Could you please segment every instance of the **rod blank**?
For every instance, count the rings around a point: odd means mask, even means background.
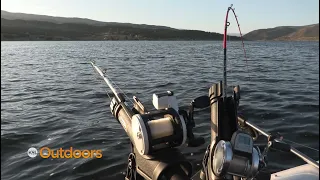
[[[102,78],[103,77],[104,80],[107,84],[115,96],[117,98],[118,102],[122,102],[122,100],[119,95],[119,94],[115,88],[113,86],[109,79],[107,78],[99,67],[95,65],[95,63],[91,61],[90,64],[91,62],[91,64],[99,74]]]

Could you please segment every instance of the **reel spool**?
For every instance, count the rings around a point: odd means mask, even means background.
[[[144,114],[136,114],[132,116],[132,122],[131,126],[133,142],[138,151],[140,155],[150,155],[154,152],[161,149],[168,148],[176,147],[185,144],[187,138],[187,134],[186,123],[183,117],[178,114],[179,110],[177,101],[171,90],[166,93],[160,94],[153,94],[153,104],[157,111]]]
[[[240,131],[237,131],[233,133],[231,141],[227,141],[221,140],[217,143],[214,150],[212,167],[213,171],[216,176],[221,177],[227,174],[243,177],[253,177],[258,172],[259,168],[259,163],[260,155],[257,149],[253,145],[253,140],[251,136],[247,134]]]

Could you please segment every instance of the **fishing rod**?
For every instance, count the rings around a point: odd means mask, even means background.
[[[98,73],[104,80],[114,95],[110,104],[110,108],[111,112],[121,125],[126,132],[131,142],[131,153],[129,153],[127,171],[125,177],[126,180],[140,180],[144,179],[149,180],[184,180],[200,178],[202,180],[235,179],[243,178],[250,179],[261,177],[266,177],[270,179],[271,173],[263,171],[267,166],[267,157],[269,150],[277,150],[287,152],[291,152],[316,168],[319,169],[318,163],[283,141],[282,137],[268,133],[252,123],[239,116],[238,109],[240,102],[240,85],[234,87],[232,96],[228,96],[226,92],[227,85],[226,66],[226,28],[231,24],[227,22],[229,10],[235,11],[231,7],[228,8],[225,26],[224,45],[224,80],[214,84],[210,87],[208,95],[198,97],[191,101],[188,111],[179,107],[177,100],[173,92],[169,91],[162,93],[153,94],[152,98],[152,102],[155,109],[150,111],[145,108],[142,103],[137,97],[133,97],[134,102],[131,108],[127,104],[125,97],[129,98],[124,92],[120,92],[115,84],[105,72],[104,72],[93,62],[90,63]],[[201,171],[192,177],[193,173],[193,169],[192,165],[178,149],[186,145],[189,147],[198,147],[205,143],[204,138],[195,136],[192,129],[195,127],[194,116],[194,110],[207,108],[210,107],[211,113],[211,140],[206,150],[203,158]],[[266,136],[268,140],[267,144],[262,153],[259,148],[254,146],[254,142],[260,134]],[[237,19],[238,26],[240,31],[239,23]]]
[[[242,34],[237,16],[235,12],[235,8],[232,8],[233,4],[231,4],[227,11],[225,21],[225,25],[223,41],[224,55],[224,88],[225,98],[226,96],[227,79],[226,74],[226,66],[227,66],[226,62],[227,56],[226,58],[227,40],[227,29],[230,24],[230,22],[228,22],[228,17],[230,10],[232,11],[236,20],[236,21],[240,35],[241,40],[245,58],[246,62],[246,66],[247,64],[247,58],[246,51],[244,47],[244,43]],[[308,163],[316,167],[317,168],[319,168],[319,164],[294,148],[288,145],[284,145],[288,147],[286,147],[287,152],[288,150],[296,155]],[[268,140],[273,138],[272,135],[269,134],[258,127],[249,122],[248,122],[243,119],[238,117],[242,124],[249,126],[263,135],[268,138]],[[278,142],[274,142],[274,143],[278,143],[279,141]]]
[[[193,176],[193,179],[199,178],[203,180],[224,179],[231,176],[236,177],[243,177],[250,178],[262,176],[266,176],[270,177],[270,173],[261,172],[267,165],[267,154],[269,149],[287,152],[292,152],[313,166],[319,168],[318,163],[289,145],[281,141],[281,139],[264,131],[254,124],[235,114],[235,111],[239,104],[240,94],[240,86],[235,86],[233,96],[227,97],[225,102],[221,95],[222,93],[222,82],[213,85],[209,90],[209,96],[201,96],[191,101],[188,112],[179,108],[172,91],[158,94],[153,94],[153,104],[157,110],[148,112],[138,98],[134,96],[134,106],[130,109],[127,105],[124,94],[120,93],[111,79],[93,62],[90,63],[98,73],[104,80],[115,96],[111,101],[110,106],[111,112],[123,127],[131,141],[131,152],[128,158],[128,165],[125,180],[140,180],[144,179],[151,180],[166,179],[185,180],[190,179],[193,174],[191,164],[185,157],[176,147],[186,144],[189,147],[197,147],[205,143],[203,138],[194,136],[192,130],[195,126],[194,117],[194,108],[203,109],[207,107],[211,107],[211,130],[212,140],[205,153],[202,164],[203,168],[200,173]],[[268,144],[262,154],[258,147],[253,147],[254,136],[258,136],[260,133],[268,138]],[[230,129],[232,115],[236,115],[237,127],[232,132]],[[252,129],[248,133],[241,130],[248,127]],[[230,128],[222,129],[228,126]]]
[[[223,82],[213,84],[210,88],[208,97],[210,102],[211,116],[211,142],[205,153],[202,165],[201,175],[201,179],[211,180],[224,178],[225,176],[238,177],[254,177],[262,168],[262,164],[267,164],[260,157],[259,149],[253,147],[253,138],[249,135],[239,130],[238,125],[238,119],[237,121],[238,114],[237,110],[239,105],[240,95],[240,86],[238,85],[233,88],[233,96],[228,96],[227,93],[227,29],[230,24],[228,20],[229,13],[231,9],[236,19],[237,18],[232,5],[227,10],[224,27],[223,48],[224,53],[223,66]],[[237,20],[238,25],[241,37],[242,39],[242,35],[239,24]]]
[[[237,110],[239,105],[240,95],[240,86],[238,85],[234,87],[232,96],[227,96],[227,29],[230,24],[228,21],[228,15],[231,10],[235,16],[239,30],[246,61],[247,62],[246,52],[244,46],[242,35],[237,17],[234,10],[231,5],[227,10],[224,33],[223,44],[224,55],[223,72],[223,83],[221,81],[212,85],[209,90],[209,97],[211,113],[211,142],[205,153],[202,164],[202,169],[199,175],[202,180],[230,179],[249,178],[253,179],[258,176],[270,179],[271,175],[270,173],[263,171],[267,166],[267,154],[270,149],[287,152],[291,152],[316,168],[319,169],[319,164],[310,158],[284,142],[277,136],[269,134],[253,124],[239,117]],[[254,147],[253,142],[261,134],[268,138],[267,146],[261,154],[259,147]],[[249,132],[242,129],[245,127],[249,128]]]
[[[131,125],[131,121],[133,114],[132,110],[130,110],[127,106],[126,101],[123,94],[118,92],[118,90],[114,87],[112,82],[110,81],[108,77],[99,67],[94,64],[96,63],[92,61],[91,64],[93,67],[103,79],[107,84],[113,93],[115,97],[116,98],[113,98],[110,105],[111,111],[112,113],[115,117],[120,123],[130,139],[133,140]]]
[[[241,117],[236,112],[240,98],[240,86],[235,86],[233,95],[226,98],[222,98],[222,82],[213,85],[209,90],[209,96],[201,96],[191,101],[188,112],[179,108],[175,97],[172,91],[158,94],[153,94],[153,104],[156,109],[155,111],[148,111],[142,104],[137,97],[133,97],[135,102],[132,109],[129,108],[123,95],[114,86],[110,78],[93,62],[90,63],[94,68],[105,81],[115,95],[111,102],[110,107],[112,113],[122,126],[127,133],[131,141],[132,152],[129,154],[127,172],[125,178],[127,180],[140,180],[145,179],[149,180],[168,179],[177,180],[190,179],[193,173],[191,164],[185,157],[176,147],[186,144],[190,147],[197,147],[205,143],[203,138],[194,136],[192,129],[196,126],[193,117],[195,108],[202,109],[209,107],[211,108],[211,142],[206,151],[203,160],[203,168],[200,173],[195,175],[193,179],[197,177],[203,180],[223,179],[233,177],[239,177],[252,178],[262,176],[271,177],[270,173],[261,171],[267,167],[267,154],[269,149],[293,153],[318,169],[319,167],[318,163],[289,145],[283,142],[279,137],[266,132],[261,129],[257,126]],[[268,138],[268,144],[262,154],[258,147],[253,147],[253,142],[260,133]],[[249,133],[242,130],[247,127],[251,128]],[[232,122],[236,120],[236,125]]]
[[[164,178],[166,179],[185,180],[190,179],[192,172],[192,165],[176,147],[186,145],[189,147],[198,147],[204,143],[204,138],[195,136],[192,131],[195,126],[193,119],[193,112],[194,108],[202,108],[207,103],[203,103],[203,97],[193,100],[190,104],[189,113],[179,108],[176,98],[171,90],[164,93],[153,94],[153,104],[156,110],[149,111],[145,108],[137,97],[133,97],[134,103],[133,108],[129,108],[124,97],[125,93],[120,93],[115,87],[113,82],[108,75],[101,70],[93,61],[91,64],[98,73],[104,80],[115,96],[111,101],[110,108],[112,113],[122,126],[130,139],[132,152],[129,154],[127,171],[126,176],[126,180],[138,180],[143,179],[152,180]]]
[[[236,20],[236,21],[240,35],[240,36],[242,43],[242,47],[243,49],[246,62],[247,72],[248,70],[247,57],[242,34],[240,27],[240,25],[237,17],[238,17],[235,12],[235,8],[232,8],[233,4],[232,3],[230,7],[228,7],[225,19],[224,29],[223,44],[224,57],[223,66],[223,79],[224,91],[223,93],[225,98],[227,95],[227,29],[230,25],[230,23],[228,20],[228,18],[230,10],[232,11]]]

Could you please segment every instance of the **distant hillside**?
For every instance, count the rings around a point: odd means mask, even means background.
[[[102,22],[88,19],[78,18],[73,18],[55,17],[42,15],[38,15],[18,13],[12,13],[5,11],[1,11],[1,40],[223,40],[223,35],[218,33],[214,33],[195,30],[180,30],[168,27],[151,25],[125,23],[107,22]],[[234,40],[240,40],[240,37],[230,36]]]
[[[319,24],[312,24],[314,25],[300,26],[284,26],[266,29],[261,29],[252,31],[243,36],[245,37],[243,38],[250,40],[274,40],[295,41],[319,41]]]
[[[112,22],[103,22],[89,19],[85,18],[81,18],[73,17],[75,18],[62,17],[58,17],[43,15],[28,14],[22,13],[14,13],[2,10],[1,11],[1,18],[9,20],[18,20],[35,21],[52,22],[50,23],[62,24],[66,23],[75,24],[84,24],[97,26],[114,25],[128,27],[134,27],[154,29],[174,29],[169,27],[163,26],[150,25],[140,24],[122,23]]]

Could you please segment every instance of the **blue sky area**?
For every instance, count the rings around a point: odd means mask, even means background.
[[[319,0],[258,0],[202,0],[156,0],[63,0],[1,0],[1,9],[7,11],[67,17],[78,17],[110,22],[127,22],[141,24],[163,25],[181,29],[194,29],[222,33],[226,11],[229,5],[232,4],[237,14],[242,32],[246,33],[256,29],[269,28],[280,26],[295,26],[313,24],[319,23]],[[237,27],[233,16],[229,18],[231,25],[229,32],[238,33]]]

